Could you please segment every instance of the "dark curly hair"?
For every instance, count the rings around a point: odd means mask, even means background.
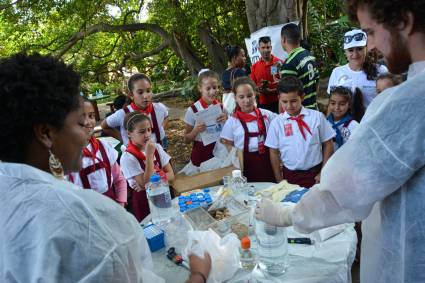
[[[0,161],[23,163],[27,157],[28,148],[34,139],[33,126],[39,124],[48,124],[61,129],[68,114],[79,107],[80,101],[80,77],[72,68],[52,57],[35,54],[31,55],[17,54],[8,58],[0,59],[0,102],[3,106],[0,116],[0,137],[1,141],[0,150]]]
[[[357,16],[357,10],[360,9],[367,8],[373,19],[380,23],[384,24],[385,27],[390,30],[396,30],[401,25],[407,23],[409,11],[414,17],[413,30],[419,32],[425,33],[425,1],[409,0],[347,0],[347,10],[349,16],[352,21],[358,21]]]

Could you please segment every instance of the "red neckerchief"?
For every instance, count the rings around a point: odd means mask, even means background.
[[[304,131],[304,127],[312,136],[312,134],[309,127],[303,120],[304,114],[301,114],[296,117],[289,117],[290,120],[292,120],[296,121],[299,129],[304,139],[305,140],[306,140],[306,136]]]
[[[203,108],[203,109],[207,109],[209,106],[205,100],[201,97],[199,100],[200,103]],[[219,101],[216,99],[215,98],[212,102],[212,104],[219,104]]]
[[[142,113],[146,115],[149,115],[153,110],[153,104],[151,103],[149,103],[147,107],[144,109],[140,108],[133,102],[132,101],[131,106],[135,111]]]
[[[99,149],[100,145],[99,146],[99,141],[93,136],[92,136],[89,141],[89,143],[92,147],[92,148],[91,152],[86,146],[83,150],[83,155],[84,157],[88,157],[92,158],[93,162],[93,164],[95,163],[95,159],[99,159],[96,156],[96,154]]]
[[[145,163],[146,159],[146,157],[144,153],[135,145],[130,141],[129,142],[127,146],[126,151],[132,154],[139,160],[140,160]],[[154,163],[154,169],[155,171],[160,173],[161,176],[161,173],[159,172],[164,171],[160,168]]]
[[[254,107],[254,111],[256,114],[255,116],[249,113],[246,113],[242,112],[240,107],[238,106],[237,105],[234,113],[233,116],[238,119],[245,122],[246,123],[254,121],[257,121],[258,128],[260,136],[261,135],[265,135],[266,133],[266,129],[265,129],[261,120],[261,116],[263,116],[263,118],[266,118],[266,116],[261,114],[260,110],[258,108]]]

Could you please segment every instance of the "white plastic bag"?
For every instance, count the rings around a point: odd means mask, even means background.
[[[208,231],[188,231],[188,242],[186,247],[183,252],[183,256],[187,259],[190,254],[194,254],[198,256],[203,257],[205,250],[210,254],[212,264],[210,273],[207,283],[220,283],[233,277],[233,276],[239,268],[239,250],[240,242],[235,233],[231,233],[222,238],[219,237],[213,230],[209,229]]]

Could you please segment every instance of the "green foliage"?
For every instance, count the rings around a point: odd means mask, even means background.
[[[199,92],[197,86],[197,78],[191,77],[187,77],[183,82],[183,87],[181,92],[182,98],[183,96],[186,100],[194,102],[195,101],[198,99],[199,99]]]

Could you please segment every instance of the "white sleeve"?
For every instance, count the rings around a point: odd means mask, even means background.
[[[357,128],[355,134],[339,149],[331,157],[324,167],[321,174],[321,182],[318,189],[310,189],[295,207],[292,216],[293,224],[296,230],[306,233],[322,228],[338,224],[363,220],[368,216],[375,203],[383,199],[401,187],[421,168],[425,165],[425,144],[423,136],[425,125],[422,120],[424,115],[413,115],[409,113],[417,113],[425,103],[425,96],[416,96],[414,105],[411,99],[405,99],[405,94],[412,90],[399,88],[400,93],[399,97],[376,107],[376,112],[369,111],[367,116]],[[414,87],[421,90],[421,84],[417,83]]]
[[[168,107],[166,106],[162,103],[158,102],[157,104],[162,113],[164,113],[164,119],[165,119],[169,116]]]
[[[171,157],[166,153],[161,145],[157,143],[156,146],[156,148],[160,157],[160,159],[162,166],[163,166],[167,165],[170,161]]]
[[[106,122],[109,127],[112,128],[122,127],[123,125],[123,118],[125,115],[124,110],[121,109],[115,112],[111,115],[106,118]]]
[[[233,124],[237,121],[235,121],[236,119],[232,117],[230,117],[225,123],[222,130],[220,134],[220,137],[226,140],[234,142],[234,135]]]
[[[332,127],[325,117],[320,111],[319,114],[320,116],[319,133],[321,143],[323,143],[331,139],[336,136],[335,130]]]
[[[359,123],[357,121],[353,120],[352,120],[348,126],[348,130],[350,131],[350,138],[355,131],[359,125]]]
[[[331,86],[332,87],[336,85],[336,69],[335,67],[332,71],[328,84],[327,93],[330,95]]]
[[[384,65],[379,65],[378,68],[378,74],[384,74],[389,72],[388,68]]]
[[[185,123],[194,127],[196,122],[195,115],[191,107],[188,107],[186,112],[185,114],[184,121]]]
[[[122,156],[121,155],[120,163],[121,169],[125,178],[128,180],[143,173],[144,173],[144,171],[141,167],[139,162],[133,155],[128,153],[129,152],[124,152]]]
[[[271,122],[271,124],[267,133],[267,137],[265,142],[265,146],[266,146],[273,149],[278,149],[279,147],[279,120],[280,119],[276,118]]]

